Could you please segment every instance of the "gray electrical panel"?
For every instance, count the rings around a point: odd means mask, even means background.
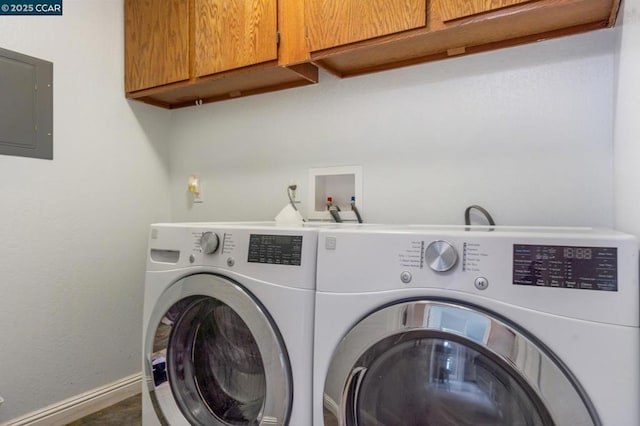
[[[53,63],[0,48],[0,154],[49,159],[53,159]]]

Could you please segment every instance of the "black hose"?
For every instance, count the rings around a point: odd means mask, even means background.
[[[358,209],[357,208],[354,201],[353,203],[352,201],[351,206],[352,210],[355,214],[358,221],[358,223],[363,223],[363,221]]]
[[[473,208],[474,209],[478,211],[484,215],[488,222],[490,226],[496,226],[495,222],[490,214],[487,210],[482,207],[478,205],[472,205],[468,207],[467,207],[464,213],[465,225],[471,225],[470,216],[470,212]]]

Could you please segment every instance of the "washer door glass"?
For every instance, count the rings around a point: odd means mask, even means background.
[[[198,274],[186,278],[173,285],[156,306],[156,311],[165,313],[150,323],[154,326],[152,349],[148,355],[147,370],[149,376],[152,401],[161,420],[168,424],[213,425],[236,425],[285,424],[290,412],[291,398],[291,377],[287,355],[277,330],[259,303],[237,284],[213,275]]]
[[[182,301],[172,307],[169,313],[177,318],[169,340],[167,357],[168,375],[173,378],[170,382],[174,396],[178,399],[179,406],[186,417],[208,417],[197,415],[204,408],[224,422],[234,425],[245,425],[256,424],[265,399],[265,370],[257,344],[250,330],[237,313],[227,305],[214,298],[193,296]]]
[[[599,418],[583,390],[563,364],[541,343],[530,338],[524,331],[488,312],[454,302],[418,300],[387,306],[360,320],[340,342],[331,360],[324,386],[324,409],[325,425],[364,426],[426,425],[445,426],[505,426],[600,425]]]

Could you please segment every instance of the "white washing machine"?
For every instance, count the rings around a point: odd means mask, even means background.
[[[314,426],[481,425],[555,425],[564,426],[597,425],[623,426],[640,425],[640,347],[638,271],[638,243],[634,237],[613,231],[582,228],[513,228],[417,227],[394,228],[331,229],[319,232],[314,359]]]
[[[143,425],[311,425],[311,380],[317,237],[317,231],[305,228],[287,228],[268,223],[185,223],[151,225],[145,289],[143,324]]]

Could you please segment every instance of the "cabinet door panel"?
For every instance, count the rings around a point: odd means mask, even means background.
[[[448,0],[435,0],[436,6],[440,14],[442,21],[446,21],[474,15],[499,9],[505,7],[527,2],[532,0],[458,0],[454,1]]]
[[[310,50],[314,51],[416,28],[426,26],[426,0],[305,0],[305,17],[307,28],[307,34]]]
[[[277,29],[276,0],[195,0],[195,73],[197,77],[277,59],[277,44],[276,37]]]
[[[189,0],[125,0],[125,84],[127,92],[149,88],[188,79],[189,75]]]

